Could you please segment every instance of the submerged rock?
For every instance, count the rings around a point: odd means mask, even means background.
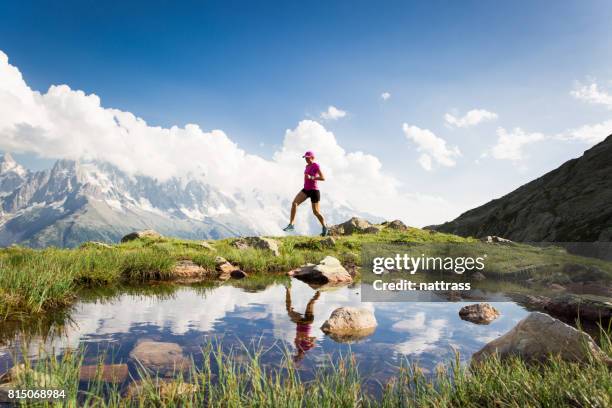
[[[151,229],[146,229],[148,230],[145,230],[133,232],[124,236],[121,240],[122,244],[124,242],[128,242],[133,240],[146,238],[153,239],[158,239],[163,237],[162,235],[155,231]]]
[[[610,360],[587,333],[578,330],[546,314],[538,312],[532,312],[507,333],[490,342],[472,356],[472,363],[478,363],[492,355],[496,354],[502,359],[517,355],[527,361],[544,361],[551,355],[558,356],[567,361],[576,362],[588,362],[591,356],[597,359],[604,360],[609,364]]]
[[[339,283],[349,283],[353,280],[350,274],[342,265],[338,259],[331,256],[327,256],[317,265],[309,264],[289,273],[294,277],[308,283],[326,284],[330,283],[334,284]]]
[[[93,381],[99,377],[102,381],[112,383],[122,383],[127,379],[129,372],[127,364],[112,364],[108,365],[87,365],[81,367],[79,381]]]
[[[321,327],[322,331],[328,334],[336,341],[344,342],[357,340],[370,335],[375,331],[377,324],[374,314],[369,310],[364,308],[346,307],[341,307],[333,311],[328,320],[325,321]]]
[[[579,318],[586,320],[599,322],[600,321],[606,326],[612,317],[612,299],[601,296],[581,294],[564,294],[553,298],[546,304],[546,310],[553,314],[570,318]]]
[[[461,319],[469,321],[473,323],[480,324],[488,324],[495,320],[500,315],[499,311],[489,304],[487,303],[479,303],[462,307],[459,312]]]
[[[182,348],[176,343],[151,341],[152,340],[145,340],[139,342],[129,355],[132,359],[136,360],[146,368],[152,370],[154,373],[158,373],[162,376],[168,376],[184,370],[189,366],[189,360],[184,356]]]

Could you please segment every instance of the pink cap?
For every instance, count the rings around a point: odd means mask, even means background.
[[[314,153],[311,151],[306,151],[304,155],[303,154],[303,158],[310,157],[315,157]]]

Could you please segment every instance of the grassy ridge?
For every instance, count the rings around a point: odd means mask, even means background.
[[[208,269],[214,269],[216,256],[222,256],[249,273],[280,272],[287,271],[309,262],[317,262],[325,255],[334,255],[346,263],[358,263],[360,248],[365,243],[397,241],[414,241],[465,242],[463,238],[445,234],[432,233],[414,228],[404,232],[384,231],[379,234],[356,235],[339,238],[334,249],[322,249],[320,238],[290,237],[277,238],[281,244],[281,256],[275,257],[268,252],[256,249],[239,250],[231,245],[233,238],[211,242],[216,251],[211,251],[201,246],[199,242],[169,238],[136,240],[106,248],[87,243],[76,249],[65,249],[51,248],[39,250],[19,247],[0,248],[0,321],[17,318],[21,315],[39,314],[72,304],[79,288],[118,285],[124,283],[171,279],[173,266],[178,260],[188,259]]]
[[[361,263],[361,252],[364,245],[376,245],[382,248],[386,245],[409,243],[417,254],[423,251],[433,256],[442,249],[453,256],[461,256],[463,252],[488,253],[487,272],[499,275],[511,275],[515,270],[536,265],[557,266],[573,262],[591,265],[600,271],[598,279],[612,281],[612,264],[569,255],[558,248],[537,248],[525,245],[493,245],[482,243],[477,240],[413,228],[402,231],[386,228],[376,234],[356,234],[337,238],[334,247],[324,247],[320,237],[291,236],[276,238],[280,244],[280,256],[274,257],[270,252],[257,249],[240,250],[231,245],[234,239],[211,241],[214,251],[204,248],[200,242],[169,238],[143,239],[115,245],[108,248],[90,243],[83,244],[79,249],[64,249],[52,248],[37,250],[19,247],[0,248],[0,320],[17,319],[21,316],[45,313],[72,304],[79,289],[106,286],[115,286],[125,283],[139,283],[171,279],[173,266],[179,260],[188,259],[209,270],[214,269],[216,256],[222,256],[248,273],[284,272],[310,262],[317,262],[327,255],[334,255],[346,265],[357,265]]]
[[[459,358],[437,368],[435,374],[427,376],[415,365],[408,362],[402,363],[396,375],[388,382],[373,389],[359,373],[356,361],[351,354],[316,369],[315,378],[310,381],[302,380],[288,353],[279,367],[271,367],[262,363],[262,349],[251,352],[246,357],[237,359],[233,351],[223,353],[221,345],[209,343],[203,348],[204,362],[200,368],[193,367],[187,374],[169,382],[148,374],[141,369],[138,374],[138,387],[123,387],[102,382],[101,375],[86,385],[85,391],[79,389],[79,371],[83,360],[81,353],[68,353],[59,358],[54,356],[41,359],[33,366],[29,362],[26,374],[15,384],[25,389],[38,389],[40,378],[45,378],[56,387],[67,391],[67,399],[61,402],[43,403],[37,406],[76,406],[95,407],[297,407],[542,407],[608,407],[612,405],[612,377],[609,369],[604,363],[594,362],[587,364],[568,363],[554,358],[545,363],[530,365],[517,358],[502,361],[492,358],[471,369],[459,364]],[[609,335],[605,334],[601,336],[601,348],[611,357],[612,351]],[[243,354],[246,350],[238,350],[238,354]]]

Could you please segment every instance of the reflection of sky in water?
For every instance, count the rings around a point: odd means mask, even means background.
[[[266,347],[275,343],[294,352],[296,326],[288,317],[285,306],[285,286],[274,285],[258,292],[249,292],[226,284],[204,292],[182,287],[169,297],[161,297],[124,294],[111,301],[96,301],[78,304],[72,316],[73,322],[62,337],[53,340],[53,346],[58,349],[87,345],[89,361],[93,361],[99,350],[110,348],[114,360],[127,360],[127,356],[137,340],[143,338],[180,343],[186,352],[196,355],[206,337],[223,337],[225,345],[258,341]],[[310,336],[315,337],[315,347],[307,352],[302,367],[308,368],[321,363],[328,354],[346,353],[349,349],[356,354],[362,371],[375,376],[384,375],[404,356],[417,361],[426,369],[432,369],[437,363],[448,361],[458,349],[464,361],[487,342],[511,329],[528,312],[512,302],[494,302],[494,306],[500,310],[502,316],[489,325],[477,325],[461,320],[457,312],[465,303],[421,302],[362,303],[359,286],[322,292],[314,307],[314,320]],[[325,335],[319,328],[335,309],[342,306],[366,307],[375,313],[379,326],[373,335],[350,345],[338,343]],[[291,286],[292,304],[295,311],[303,313],[314,292],[310,287],[294,279]],[[280,358],[280,352],[271,352],[267,359],[271,364]],[[0,359],[8,351],[0,348]]]

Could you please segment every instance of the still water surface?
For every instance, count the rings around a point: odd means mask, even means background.
[[[106,352],[108,362],[127,362],[133,375],[137,366],[128,355],[139,340],[147,339],[156,341],[177,343],[196,363],[201,362],[201,347],[210,339],[222,339],[223,347],[271,348],[262,358],[263,363],[273,366],[281,361],[286,348],[307,377],[312,369],[350,351],[356,356],[361,374],[365,377],[383,382],[395,373],[402,359],[418,362],[425,372],[432,371],[438,363],[451,361],[457,350],[464,362],[485,344],[509,330],[528,313],[524,308],[513,302],[502,293],[488,292],[491,302],[501,313],[501,317],[488,325],[477,325],[460,319],[458,313],[461,307],[472,302],[409,302],[365,303],[361,301],[361,284],[318,292],[296,279],[282,283],[274,283],[258,289],[244,289],[228,283],[214,287],[181,287],[155,294],[133,290],[109,296],[85,296],[76,306],[61,331],[44,339],[39,333],[30,343],[29,352],[34,357],[41,344],[60,353],[67,348],[86,347],[85,364],[95,364],[100,354]],[[374,312],[379,325],[373,335],[349,344],[336,341],[323,333],[320,327],[333,310],[342,306],[365,307]],[[12,356],[20,346],[19,336],[0,345],[0,373],[12,365]],[[308,303],[313,316],[305,316]],[[305,328],[303,323],[311,321],[310,327]],[[301,319],[300,327],[295,323]]]

